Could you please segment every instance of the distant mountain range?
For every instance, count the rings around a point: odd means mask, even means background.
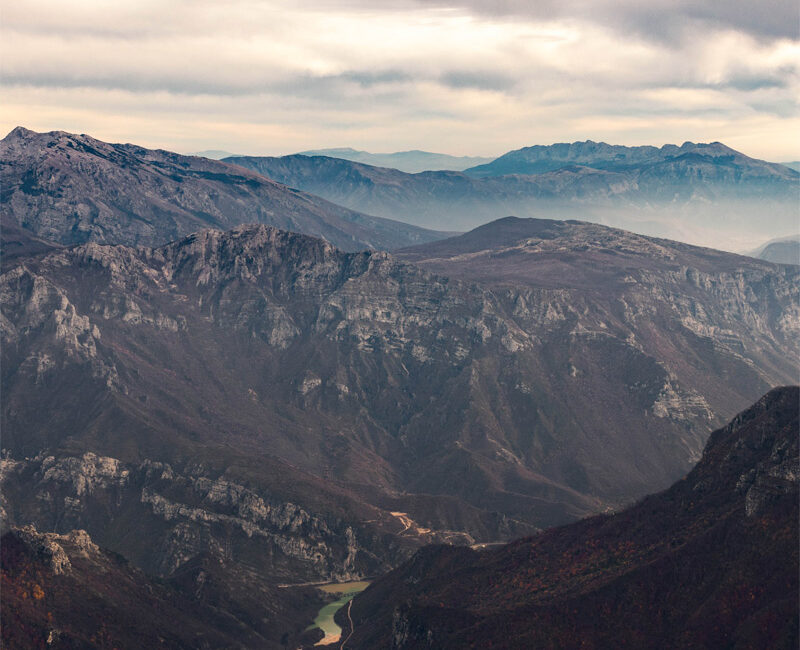
[[[552,171],[574,165],[610,171],[624,172],[634,169],[649,168],[650,173],[659,176],[668,171],[674,172],[693,164],[715,162],[722,167],[714,177],[697,180],[713,181],[731,175],[738,170],[745,171],[750,175],[766,178],[787,176],[783,165],[750,158],[718,142],[710,143],[700,143],[686,142],[680,146],[668,144],[661,147],[645,146],[627,147],[588,140],[583,142],[565,143],[532,146],[509,152],[486,164],[467,169],[466,173],[476,177],[499,176],[514,174],[528,175]],[[790,174],[788,178],[799,178]],[[667,163],[667,167],[660,167]]]
[[[445,235],[394,221],[372,217],[288,188],[259,175],[225,163],[127,144],[108,144],[87,136],[63,132],[37,133],[18,126],[0,142],[0,170],[3,180],[0,214],[4,221],[18,224],[41,238],[64,244],[93,242],[134,245],[159,245],[206,227],[230,228],[241,223],[262,223],[322,237],[347,251],[368,248],[394,248],[429,241]]]
[[[797,203],[800,196],[800,173],[780,165],[752,159],[719,143],[656,147],[622,147],[590,142],[524,148],[507,154],[490,163],[461,172],[445,171],[413,174],[322,156],[238,157],[225,159],[278,181],[354,209],[423,226],[448,230],[465,230],[506,215],[582,219],[699,244],[741,249],[755,238],[786,235],[796,228]]]
[[[476,176],[495,175],[496,166],[490,164],[500,158],[476,156],[459,156],[415,150],[390,153],[374,153],[345,147],[316,149],[298,152],[297,155],[333,157],[374,166],[388,167],[409,173],[417,173],[425,171],[468,171]],[[568,164],[572,155],[572,164],[585,164],[577,153],[577,149],[584,149],[593,145],[610,150],[604,161],[613,164],[618,158],[632,160],[636,157],[643,161],[647,155],[631,156],[631,150],[641,149],[656,153],[665,149],[674,151],[680,149],[675,145],[667,145],[660,149],[652,146],[638,147],[617,146],[587,141],[581,142],[533,146],[505,154],[500,157],[503,161],[497,165],[513,167],[515,158],[530,168],[528,172],[511,171],[506,173],[539,173],[543,171],[558,169]],[[241,157],[241,155],[221,150],[212,149],[187,154],[219,160],[229,157]],[[800,172],[800,161],[776,163]],[[561,156],[542,155],[542,150],[552,149],[561,150]],[[595,161],[599,164],[601,159],[595,157]],[[693,143],[684,143],[684,147]]]
[[[429,547],[355,597],[351,607],[338,615],[350,648],[432,648],[449,649],[500,647],[510,649],[545,648],[754,648],[791,649],[798,646],[798,469],[798,388],[776,389],[713,434],[697,467],[670,489],[616,515],[595,517],[490,551],[473,551],[463,548]]]
[[[778,263],[800,265],[800,233],[771,240],[749,253],[751,256],[768,261]]]
[[[494,158],[488,157],[466,156],[454,156],[417,150],[389,153],[373,153],[347,148],[332,148],[300,152],[296,155],[332,157],[375,166],[392,168],[408,173],[415,173],[432,170],[446,170],[461,171],[467,168],[491,162]]]
[[[236,154],[222,150],[203,150],[205,151],[193,152],[186,155],[194,156],[203,157],[216,160],[220,160],[224,158],[229,157],[236,156]]]

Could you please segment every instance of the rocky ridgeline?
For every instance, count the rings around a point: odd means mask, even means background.
[[[357,579],[385,568],[370,549],[360,541],[350,524],[313,515],[294,503],[276,503],[234,481],[204,475],[201,468],[188,466],[182,475],[167,464],[147,460],[137,465],[125,464],[116,459],[87,453],[77,457],[44,455],[19,461],[3,458],[1,468],[4,522],[35,520],[44,530],[63,530],[80,524],[94,529],[93,535],[113,548],[129,552],[139,564],[154,573],[168,577],[194,558],[209,555],[225,563],[245,562],[272,579],[327,580],[341,581]],[[139,535],[148,530],[148,548],[132,550],[113,537],[117,520],[134,522]],[[48,532],[41,545],[63,570],[69,567],[69,560],[57,546],[62,536]],[[30,536],[35,534],[35,528],[18,528],[18,533]],[[70,544],[78,545],[77,533],[69,533]]]
[[[428,241],[441,237],[438,233],[398,222],[368,216],[291,189],[242,168],[195,156],[185,156],[161,150],[150,150],[130,144],[109,144],[91,137],[63,132],[37,133],[18,126],[0,142],[0,170],[3,178],[0,217],[45,239],[65,244],[88,243],[160,245],[205,227],[229,228],[242,223],[265,223],[326,238],[343,249],[390,248]]]
[[[312,334],[340,340],[355,340],[361,349],[410,350],[414,341],[423,341],[435,327],[450,327],[456,338],[452,342],[439,331],[437,345],[457,360],[469,354],[473,340],[486,341],[493,336],[511,343],[514,335],[528,337],[510,322],[506,322],[492,295],[476,287],[459,287],[455,296],[447,289],[450,282],[396,261],[384,252],[345,254],[326,242],[263,226],[246,226],[227,233],[207,230],[160,249],[132,249],[91,244],[49,255],[41,268],[69,267],[97,269],[104,286],[80,316],[64,294],[32,267],[19,267],[3,276],[4,301],[9,307],[8,338],[17,337],[14,321],[30,332],[52,316],[57,339],[65,339],[64,347],[81,358],[96,357],[93,341],[101,336],[95,322],[118,321],[176,332],[186,327],[186,318],[180,315],[176,318],[153,309],[155,301],[146,300],[156,292],[165,293],[177,302],[190,300],[202,314],[222,327],[231,327],[261,337],[278,348],[286,348],[291,340]],[[413,355],[427,358],[429,349],[413,345]],[[254,298],[252,290],[268,292]],[[78,295],[85,294],[75,278]],[[60,308],[50,309],[54,299]]]

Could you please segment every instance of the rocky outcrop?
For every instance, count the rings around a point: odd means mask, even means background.
[[[61,529],[79,523],[89,526],[106,546],[124,553],[152,572],[168,576],[193,560],[207,555],[223,562],[247,562],[267,578],[289,580],[344,581],[370,575],[386,567],[397,551],[375,538],[375,530],[359,533],[366,538],[362,543],[352,524],[312,514],[292,502],[278,502],[225,477],[204,475],[199,468],[188,466],[183,474],[167,464],[147,460],[135,466],[88,452],[79,457],[43,455],[19,461],[4,460],[2,479],[3,501],[10,521],[36,521],[39,526]],[[41,544],[60,573],[69,568],[69,559],[58,546],[63,537],[50,532],[41,537],[31,525],[19,529],[21,535],[43,540]],[[136,520],[138,528],[150,531],[147,547],[131,549],[131,541],[117,535],[113,520]],[[68,533],[69,544],[82,551],[90,550],[85,531]]]
[[[62,535],[54,533],[36,531],[36,527],[30,524],[19,528],[12,528],[13,533],[26,544],[47,566],[54,575],[60,575],[71,572],[72,568],[70,557],[79,557],[89,559],[97,556],[100,552],[98,547],[85,530],[74,530]]]
[[[52,533],[39,534],[34,526],[29,525],[16,530],[17,535],[41,558],[46,562],[50,570],[56,575],[61,575],[71,570],[70,560],[63,547],[57,542],[63,538],[70,539],[75,534],[79,535],[86,549],[91,542],[84,531],[75,531],[71,534],[63,537]]]
[[[0,577],[3,589],[3,608],[2,645],[9,648],[84,647],[150,647],[261,648],[279,650],[290,638],[295,645],[307,626],[308,621],[323,604],[322,598],[311,589],[278,590],[265,584],[261,576],[210,563],[185,571],[179,579],[155,580],[133,567],[121,557],[95,545],[84,530],[75,530],[62,535],[40,532],[31,525],[7,531],[0,541]]]

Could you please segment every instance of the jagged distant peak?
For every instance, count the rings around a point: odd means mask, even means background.
[[[6,135],[4,139],[8,139],[23,138],[33,134],[35,134],[35,132],[23,126],[19,125],[13,129]]]
[[[665,144],[659,147],[652,145],[621,145],[588,139],[583,141],[553,143],[549,145],[533,145],[510,151],[500,157],[525,154],[540,154],[555,158],[564,155],[569,157],[590,154],[602,155],[604,154],[617,156],[624,155],[646,155],[669,154],[676,152],[698,151],[745,155],[720,142],[698,143],[691,141],[686,141],[680,145],[672,144]]]

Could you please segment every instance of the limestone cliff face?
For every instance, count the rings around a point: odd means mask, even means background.
[[[679,478],[699,457],[709,431],[759,392],[790,380],[797,363],[799,270],[576,222],[505,222],[438,246],[403,252],[403,260],[383,252],[344,253],[327,242],[259,225],[226,232],[206,230],[157,249],[87,244],[20,260],[0,277],[4,443],[10,463],[39,458],[15,479],[20,487],[40,470],[57,489],[58,498],[43,497],[15,510],[15,522],[51,521],[71,512],[70,527],[100,530],[122,511],[145,514],[158,540],[160,572],[169,572],[202,553],[226,558],[229,534],[234,552],[267,544],[273,557],[264,569],[283,576],[361,576],[395,561],[426,540],[492,541],[620,505]],[[122,523],[102,544],[118,551],[127,543]],[[95,485],[104,505],[85,510],[78,503]]]
[[[374,533],[366,535],[336,517],[317,516],[290,502],[282,502],[220,476],[206,476],[201,468],[188,466],[183,475],[168,464],[146,460],[136,466],[88,452],[80,456],[40,456],[17,461],[3,460],[2,484],[5,521],[33,521],[43,530],[66,530],[80,524],[92,529],[94,538],[122,553],[149,572],[168,577],[193,560],[209,556],[222,563],[243,563],[272,581],[337,580],[357,579],[386,569],[392,556],[385,547],[375,547]],[[51,557],[56,574],[69,569],[69,559],[58,546],[60,535],[47,533],[40,545]]]

